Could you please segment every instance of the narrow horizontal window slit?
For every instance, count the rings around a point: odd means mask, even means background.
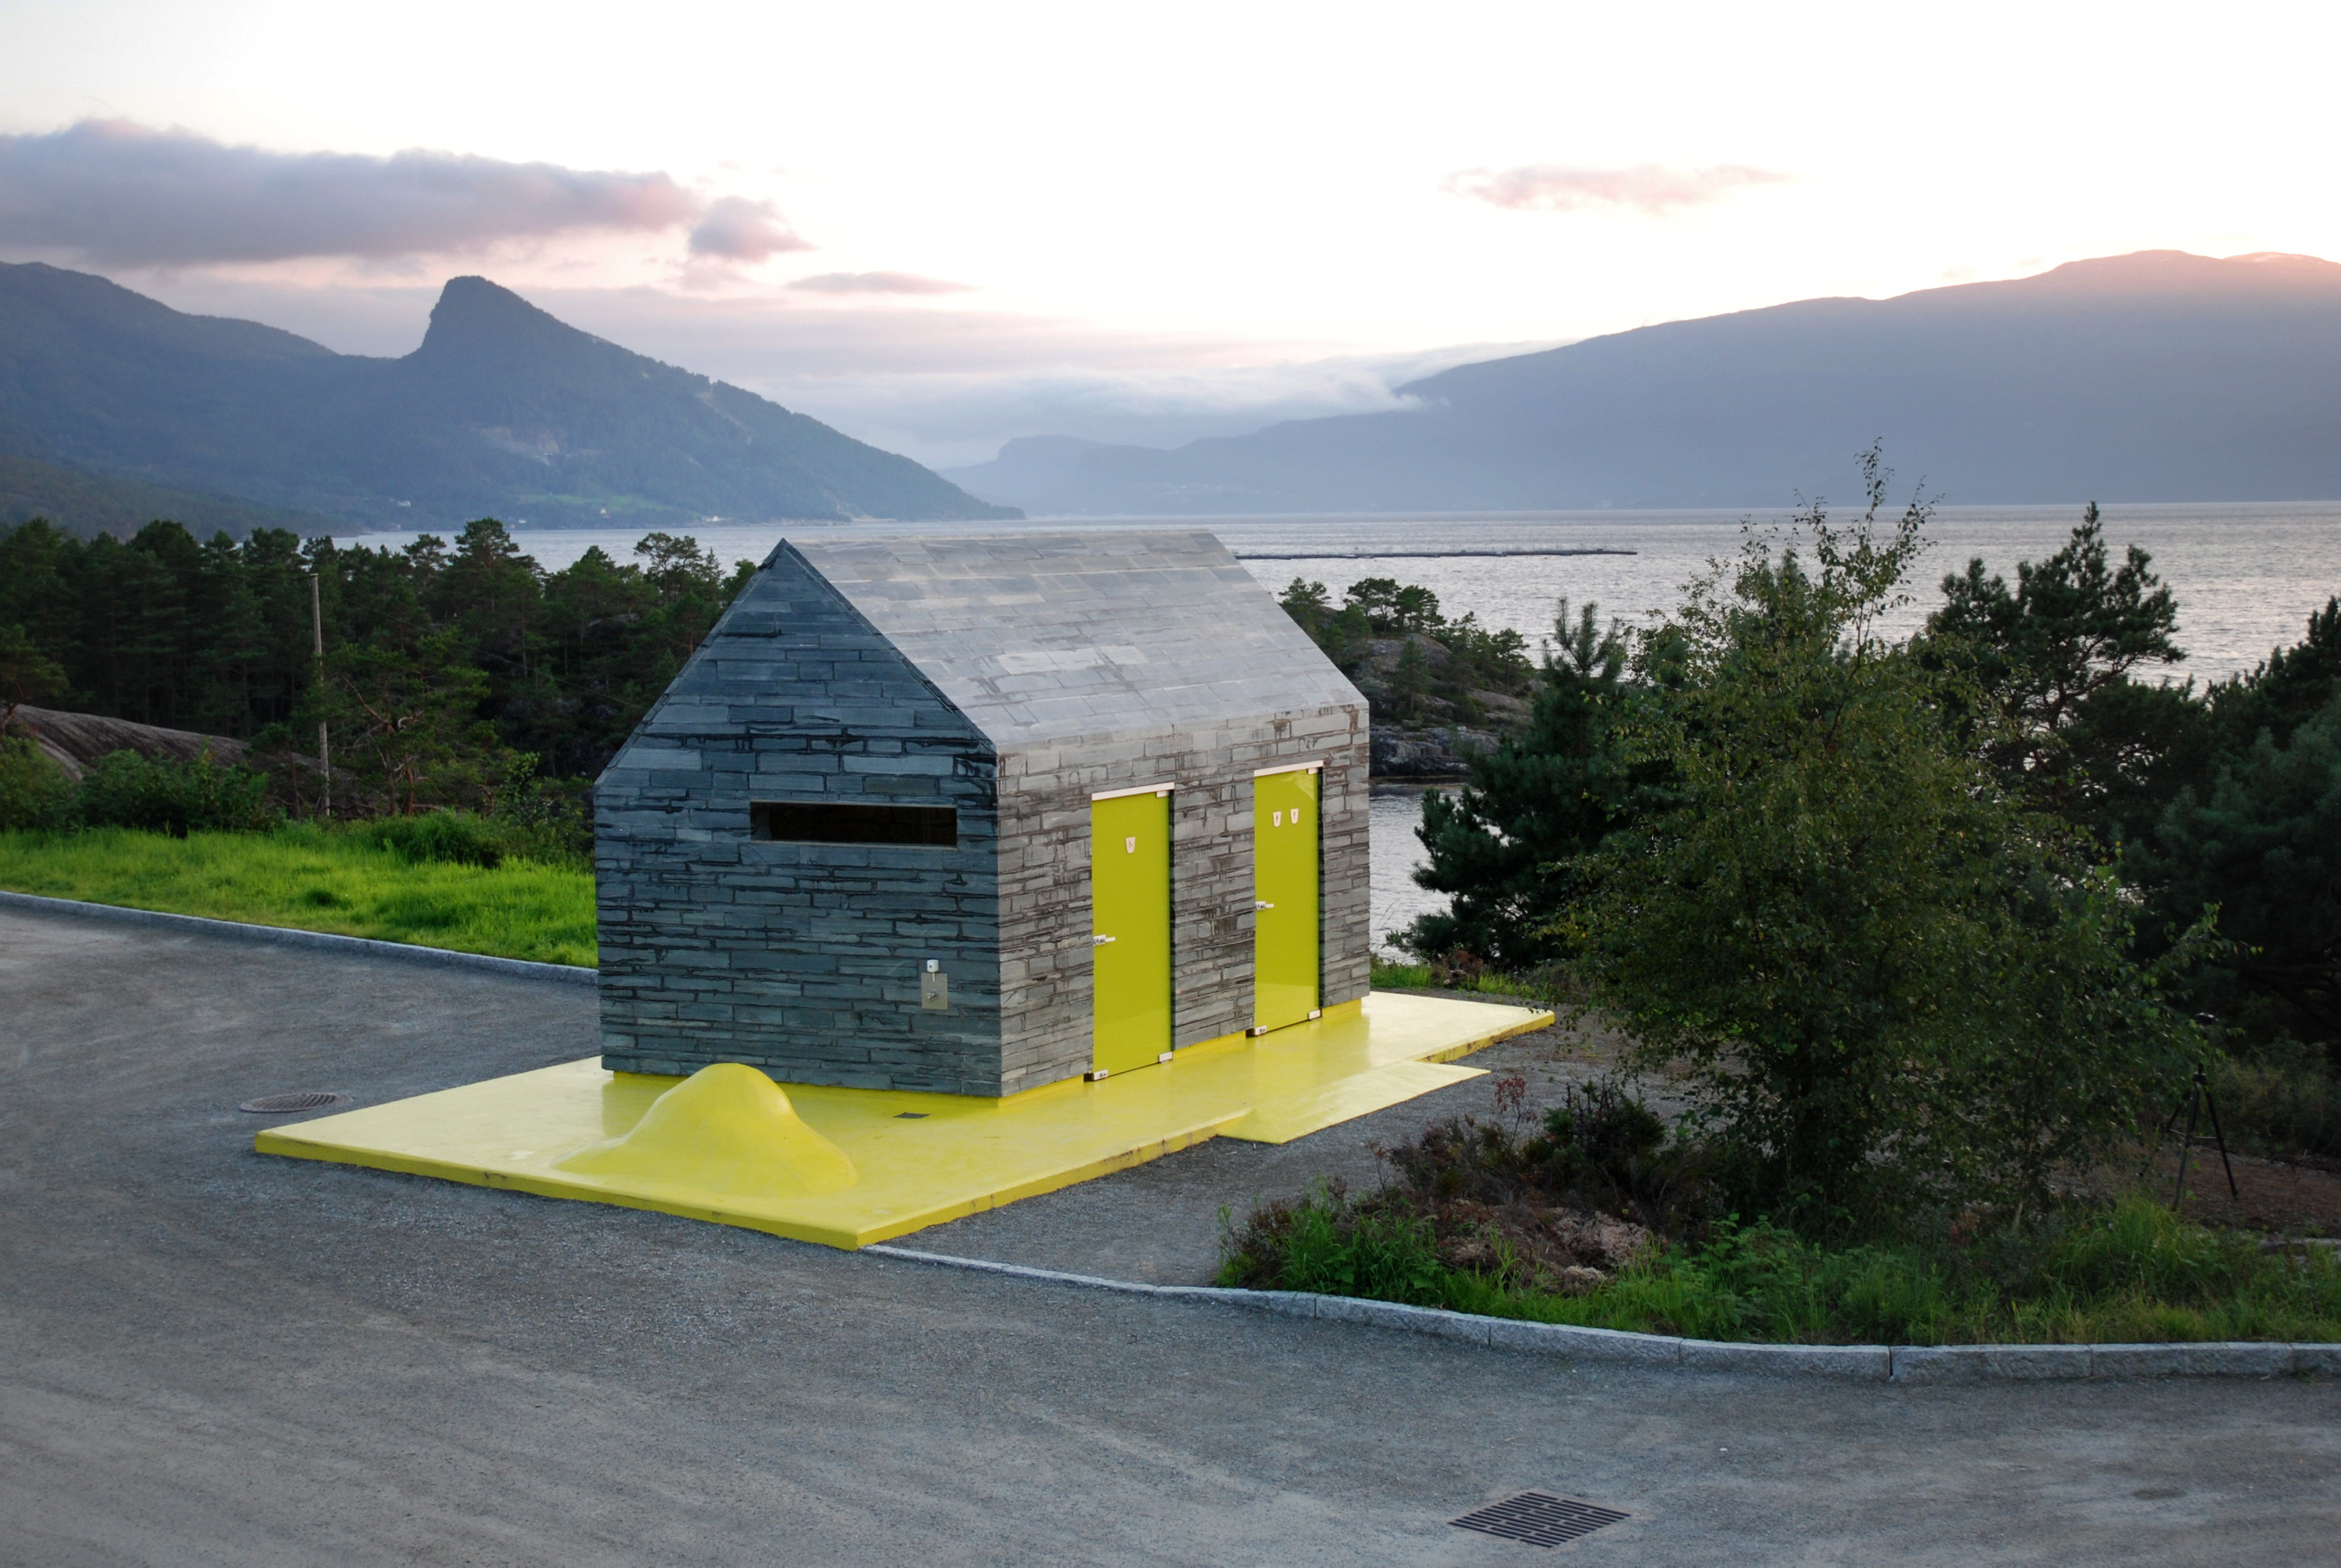
[[[904,844],[956,847],[959,841],[956,807],[829,803],[751,802],[751,837],[757,841],[822,844]]]

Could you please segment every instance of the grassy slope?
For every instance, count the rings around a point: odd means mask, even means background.
[[[95,830],[75,834],[0,833],[0,888],[35,894],[454,949],[536,961],[592,966],[597,961],[593,877],[583,871],[523,863],[489,869],[453,864],[409,864],[384,848],[309,826],[294,826],[274,834],[194,834],[184,841],[131,830]]]
[[[1476,1279],[1456,1282],[1461,1311],[1718,1339],[1793,1343],[2052,1343],[2341,1340],[2341,1267],[2325,1253],[2288,1257],[2262,1254],[2256,1239],[2208,1232],[2138,1198],[2083,1217],[2048,1255],[2002,1282],[1951,1272],[1918,1249],[1890,1246],[1831,1249],[1770,1236],[1728,1258],[1674,1253],[1581,1298],[1507,1289]]]
[[[1291,1227],[1272,1237],[1255,1217],[1233,1236],[1220,1283],[1351,1294],[1500,1317],[1726,1341],[1879,1343],[2341,1341],[2341,1261],[2323,1253],[2290,1256],[2261,1253],[2256,1236],[2211,1233],[2143,1199],[2129,1198],[2106,1210],[2076,1209],[1988,1258],[1901,1244],[1822,1247],[1759,1225],[1692,1252],[1673,1246],[1582,1295],[1563,1294],[1448,1265],[1436,1254],[1427,1228],[1397,1216],[1363,1217],[1350,1199],[1320,1190],[1291,1206]]]

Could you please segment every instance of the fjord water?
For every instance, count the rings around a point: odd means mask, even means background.
[[[1516,628],[1534,644],[1549,634],[1559,597],[1641,624],[1671,604],[1708,560],[1738,553],[1746,527],[1785,524],[1787,509],[1767,514],[1721,510],[1061,519],[1029,524],[705,524],[688,531],[725,562],[762,559],[782,537],[999,532],[1003,528],[1200,528],[1218,534],[1266,586],[1277,590],[1296,577],[1325,583],[1334,596],[1360,577],[1387,576],[1431,587],[1448,615],[1475,612],[1484,624]],[[2180,604],[2179,643],[2191,655],[2177,674],[2206,683],[2246,671],[2277,646],[2299,640],[2307,616],[2341,589],[2341,503],[2104,504],[2104,531],[2117,558],[2129,544],[2145,548]],[[2012,579],[2017,561],[2041,559],[2060,546],[2082,514],[2080,504],[1937,509],[1910,604],[1889,623],[1893,630],[1913,629],[1938,598],[1936,584],[1976,557]],[[1445,900],[1412,885],[1410,873],[1420,862],[1418,792],[1384,790],[1373,801],[1373,930],[1378,939]],[[629,562],[643,529],[518,530],[520,546],[547,569],[559,569],[596,545],[619,563]],[[348,538],[342,543],[403,548],[412,533]],[[1501,551],[1626,551],[1619,554],[1501,554]],[[1849,521],[1846,508],[1830,507],[1834,521]],[[1429,550],[1471,553],[1424,559]]]

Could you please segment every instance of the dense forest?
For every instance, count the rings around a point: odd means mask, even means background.
[[[560,572],[545,572],[492,519],[470,523],[452,543],[426,534],[403,550],[345,547],[272,529],[199,542],[175,522],[153,522],[129,540],[68,538],[37,519],[0,538],[0,702],[27,702],[244,740],[299,808],[318,721],[329,724],[340,804],[363,814],[405,814],[440,805],[485,809],[500,793],[533,778],[571,791],[598,773],[754,569],[743,561],[727,570],[692,539],[651,533],[623,564],[596,548]],[[324,655],[317,656],[312,594],[322,619]]]

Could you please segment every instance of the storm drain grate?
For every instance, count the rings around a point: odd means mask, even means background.
[[[1545,1548],[1552,1548],[1630,1517],[1626,1512],[1536,1492],[1527,1492],[1449,1521],[1451,1525]]]
[[[353,1103],[353,1096],[344,1094],[323,1092],[297,1092],[261,1097],[241,1104],[238,1108],[242,1112],[273,1114],[307,1111]]]

